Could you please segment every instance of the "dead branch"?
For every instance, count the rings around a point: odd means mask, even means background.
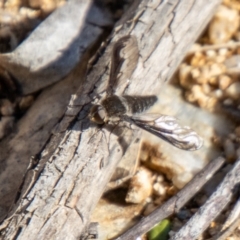
[[[209,225],[221,212],[230,201],[240,181],[239,170],[240,172],[240,158],[228,173],[222,182],[217,189],[211,196],[207,201],[198,211],[187,223],[187,224],[180,229],[180,231],[171,238],[172,240],[183,239],[196,239]]]
[[[147,232],[164,219],[177,212],[198,192],[201,188],[214,174],[224,163],[226,161],[222,158],[217,158],[209,163],[206,167],[195,176],[185,187],[174,196],[149,215],[147,217],[143,218],[134,226],[122,235],[115,240],[131,239],[135,239],[140,236]]]

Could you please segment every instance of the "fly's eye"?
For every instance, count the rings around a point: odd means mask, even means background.
[[[90,116],[90,120],[93,122],[94,122],[98,124],[103,124],[105,122],[106,114],[105,110],[99,105],[96,105],[91,108],[89,116]]]

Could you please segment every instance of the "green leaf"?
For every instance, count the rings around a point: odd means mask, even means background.
[[[154,227],[154,228],[149,231],[147,235],[149,240],[167,240],[168,238],[168,234],[171,229],[171,222],[167,219],[166,219],[162,221]]]

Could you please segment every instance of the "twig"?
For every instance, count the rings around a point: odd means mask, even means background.
[[[196,52],[202,52],[212,50],[218,50],[222,48],[228,48],[232,49],[236,48],[240,46],[240,42],[231,42],[233,41],[229,42],[220,44],[208,45],[201,46],[199,49],[194,49],[189,51],[187,54],[188,55],[194,54]]]
[[[186,225],[181,228],[179,232],[172,237],[171,240],[178,240],[176,239],[186,240],[190,239],[192,240],[197,238],[209,225],[219,214],[224,208],[228,204],[232,197],[237,184],[239,184],[240,180],[240,159],[239,158],[231,170],[226,176],[223,181],[218,187],[217,189],[211,196],[208,200],[198,211],[187,223]]]
[[[223,240],[228,239],[226,238],[232,234],[232,233],[240,223],[240,197],[237,202],[231,212],[226,221],[219,234],[210,239],[213,240]]]
[[[135,239],[148,231],[161,221],[174,213],[180,210],[201,188],[225,162],[225,158],[219,157],[211,162],[191,180],[185,187],[174,196],[148,216],[141,219],[138,223],[116,239],[117,240],[131,240]]]

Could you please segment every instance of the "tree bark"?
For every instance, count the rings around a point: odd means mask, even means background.
[[[139,138],[139,130],[126,129],[121,123],[117,126],[107,126],[100,128],[89,121],[88,114],[93,99],[104,97],[108,81],[111,55],[111,50],[115,42],[120,38],[127,35],[135,35],[138,41],[140,57],[136,68],[130,80],[130,84],[124,93],[134,95],[157,94],[165,82],[170,79],[189,48],[205,28],[221,0],[203,0],[186,0],[152,1],[144,0],[133,10],[129,11],[116,25],[103,54],[92,68],[86,78],[77,91],[72,97],[64,116],[42,151],[38,163],[33,164],[26,174],[19,198],[11,212],[1,226],[3,239],[79,239],[89,222],[89,217],[101,196],[117,165],[126,152],[131,143]]]

